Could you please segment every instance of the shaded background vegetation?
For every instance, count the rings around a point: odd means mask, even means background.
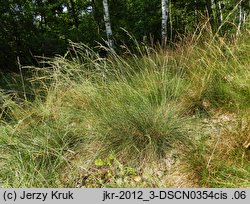
[[[65,54],[68,48],[68,40],[75,42],[82,42],[92,47],[103,41],[106,37],[103,16],[103,8],[101,0],[0,0],[0,69],[7,71],[17,70],[17,57],[19,57],[22,65],[38,65],[36,56],[44,56],[51,57],[57,54]],[[194,32],[198,25],[210,18],[210,22],[215,31],[220,25],[217,4],[220,3],[223,20],[222,34],[233,32],[236,30],[239,19],[239,13],[237,5],[241,6],[243,14],[248,14],[249,10],[249,0],[240,1],[226,0],[221,1],[199,0],[170,0],[168,7],[168,37],[169,41],[176,41],[183,34],[190,32]],[[124,43],[128,45],[133,44],[131,40],[123,29],[134,35],[139,42],[144,41],[150,42],[151,37],[155,43],[161,39],[161,0],[109,0],[111,24],[116,45],[119,45]]]

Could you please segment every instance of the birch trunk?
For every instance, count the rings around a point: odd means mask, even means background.
[[[236,32],[237,36],[240,32],[242,26],[243,20],[243,16],[242,5],[242,1],[240,0],[240,2],[238,6],[238,23],[237,34]]]
[[[243,24],[244,26],[246,22],[247,14],[245,10],[243,13],[243,22],[242,20]]]
[[[104,14],[104,19],[106,31],[107,37],[107,41],[110,48],[113,48],[114,47],[112,32],[110,21],[109,13],[108,0],[103,0]]]
[[[167,29],[168,13],[168,0],[163,0],[161,1],[162,5],[162,44],[165,45],[167,38]]]
[[[214,1],[216,8],[216,12],[217,16],[218,26],[221,26],[223,21],[223,16],[221,2],[220,0],[216,0]]]
[[[250,9],[249,8],[250,4],[249,6],[250,1],[248,0],[244,0],[246,1],[242,1],[241,5],[242,9],[242,18],[241,16],[242,20],[242,27],[244,27],[244,29],[245,29],[247,17],[248,17],[249,11]]]
[[[218,2],[219,16],[220,22],[222,23],[224,19],[223,18],[222,6],[221,1]]]

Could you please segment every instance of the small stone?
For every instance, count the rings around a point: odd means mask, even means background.
[[[134,176],[133,179],[135,182],[139,182],[143,179],[139,176]]]
[[[162,171],[157,171],[156,174],[159,178],[162,178],[164,176],[164,172]]]
[[[124,181],[120,178],[119,177],[116,181],[117,185],[121,186],[123,182]]]

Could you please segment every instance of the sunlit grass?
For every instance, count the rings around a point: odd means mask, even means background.
[[[23,92],[20,77],[4,77],[0,92],[0,144],[1,158],[0,183],[5,187],[162,187],[196,186],[223,187],[249,187],[249,149],[241,145],[249,139],[247,117],[245,113],[249,111],[250,94],[249,47],[245,42],[249,41],[249,34],[245,34],[244,40],[229,43],[224,39],[200,41],[193,37],[191,43],[185,40],[173,49],[166,50],[138,45],[136,55],[127,49],[125,55],[119,55],[112,50],[107,50],[109,58],[102,58],[88,47],[78,44],[72,44],[74,50],[66,56],[48,60],[49,67],[41,70],[33,68],[33,77],[26,77],[24,83],[27,87]],[[218,113],[222,119],[217,119]]]

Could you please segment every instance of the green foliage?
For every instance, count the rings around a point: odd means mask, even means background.
[[[103,15],[103,6],[101,0],[47,0],[43,1],[39,0],[30,1],[26,0],[1,0],[0,7],[0,23],[1,27],[0,36],[0,68],[4,70],[16,70],[18,66],[17,61],[18,56],[22,65],[39,65],[36,58],[38,56],[52,57],[58,54],[62,55],[66,53],[69,46],[68,40],[75,42],[82,42],[92,47],[96,46],[99,43],[103,43],[103,39],[106,39],[105,29]],[[225,0],[216,1],[210,6],[209,1],[199,0],[194,1],[184,0],[169,0],[168,11],[167,33],[169,42],[175,42],[179,40],[181,36],[197,31],[205,24],[208,26],[207,18],[210,17],[210,22],[213,32],[222,35],[234,35],[238,29],[248,29],[249,0],[240,2]],[[124,30],[133,35],[138,42],[151,43],[155,44],[161,40],[161,2],[157,0],[109,0],[111,24],[117,51],[119,49],[119,45],[124,44],[134,47],[133,41],[128,36]],[[240,19],[239,8],[241,6],[244,18]],[[218,10],[218,2],[221,2],[221,10]],[[219,17],[221,17],[223,22],[220,22]],[[207,17],[207,9],[210,11]]]

